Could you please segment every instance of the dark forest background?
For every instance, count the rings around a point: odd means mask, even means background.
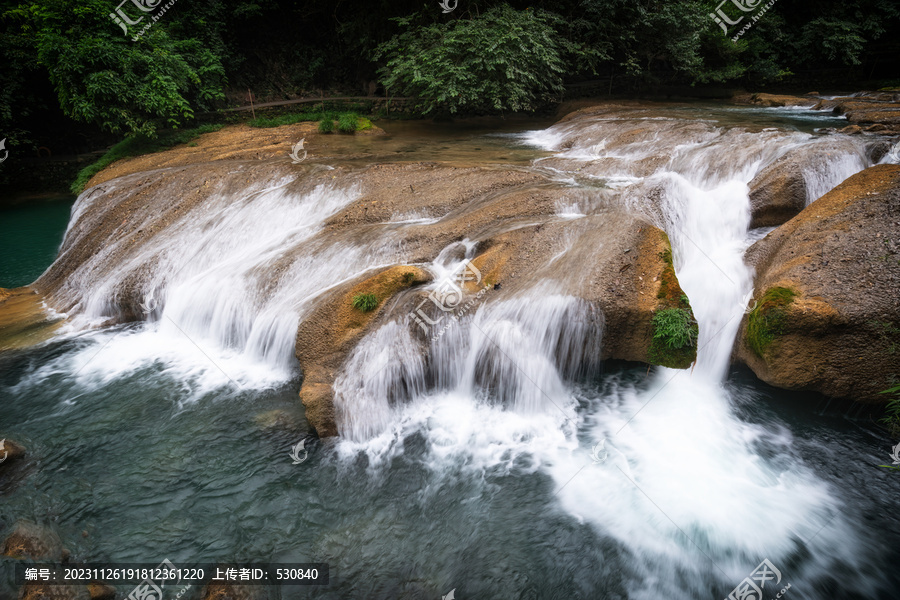
[[[424,115],[479,114],[537,110],[563,97],[566,86],[587,81],[606,81],[602,88],[619,95],[646,93],[672,85],[698,90],[712,86],[762,90],[848,90],[900,84],[900,5],[896,0],[820,1],[780,0],[735,44],[710,17],[719,2],[695,0],[560,0],[535,2],[462,0],[451,13],[444,13],[437,0],[309,0],[177,0],[137,42],[126,36],[109,16],[118,0],[0,0],[0,42],[5,60],[0,61],[0,134],[10,151],[36,153],[41,146],[58,153],[85,152],[115,136],[156,136],[160,130],[186,126],[200,115],[223,107],[247,104],[249,89],[257,101],[286,100],[305,96],[386,95],[418,98],[417,110]],[[129,0],[122,8],[139,15]]]

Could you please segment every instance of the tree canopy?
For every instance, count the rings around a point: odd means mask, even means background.
[[[750,87],[792,81],[801,73],[843,68],[841,81],[876,79],[900,72],[900,43],[887,33],[900,29],[900,5],[891,0],[821,1],[779,0],[735,42],[710,17],[720,3],[708,0],[567,0],[530,2],[485,0],[461,1],[452,12],[444,13],[436,0],[307,1],[300,3],[277,0],[196,0],[168,3],[164,15],[154,12],[163,0],[133,0],[117,6],[117,0],[0,0],[0,40],[8,58],[0,67],[0,132],[12,146],[36,144],[30,129],[40,125],[42,112],[60,111],[66,118],[117,134],[136,135],[183,125],[197,114],[223,105],[226,98],[249,88],[274,100],[304,93],[359,93],[374,79],[389,94],[416,96],[427,113],[532,110],[560,96],[564,84],[603,77],[633,85],[726,83]],[[118,6],[149,27],[137,38],[139,26],[129,27],[128,36],[110,16]]]

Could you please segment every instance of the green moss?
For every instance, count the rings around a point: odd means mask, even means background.
[[[316,121],[323,119],[327,114],[320,111],[308,111],[296,113],[292,113],[270,117],[258,117],[249,121],[248,125],[252,127],[261,128],[269,128],[294,124],[301,122]]]
[[[652,320],[653,328],[653,337],[649,351],[649,357],[654,363],[673,368],[688,368],[696,359],[699,328],[690,308],[668,308],[657,311]]]
[[[76,195],[81,193],[91,178],[105,168],[116,161],[125,158],[163,151],[178,145],[190,142],[203,134],[217,131],[223,128],[224,124],[210,124],[190,129],[161,131],[155,139],[144,135],[128,137],[111,148],[99,159],[81,170],[70,187],[71,192]]]
[[[681,302],[682,297],[686,299],[680,286],[675,272],[670,241],[667,235],[663,233],[666,249],[659,253],[658,257],[665,265],[660,277],[660,287],[657,294],[657,298],[663,301],[663,305],[670,307],[675,307],[684,304],[689,306],[689,302]]]
[[[749,346],[760,358],[778,335],[783,335],[786,331],[788,318],[786,309],[790,306],[797,295],[795,290],[783,287],[774,287],[766,291],[762,298],[750,313],[748,318],[747,335],[747,341]]]
[[[352,303],[353,307],[363,312],[369,312],[373,310],[378,306],[379,302],[377,298],[374,294],[366,293],[368,294],[357,294],[352,299]]]

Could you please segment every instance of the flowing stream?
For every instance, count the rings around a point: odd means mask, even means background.
[[[283,175],[244,185],[240,168],[232,183],[176,217],[154,240],[132,251],[111,241],[69,275],[63,289],[70,324],[53,341],[25,351],[0,355],[1,434],[20,439],[33,451],[38,467],[0,503],[0,528],[20,517],[54,525],[76,558],[95,561],[200,561],[329,562],[333,581],[328,587],[268,589],[269,598],[439,598],[453,589],[457,598],[723,599],[766,558],[782,572],[781,587],[766,587],[766,599],[790,583],[786,598],[896,598],[900,593],[900,517],[895,509],[900,480],[880,469],[890,450],[876,428],[817,410],[818,397],[773,389],[729,365],[732,345],[752,291],[753,272],[743,263],[743,252],[765,231],[750,231],[749,182],[766,166],[793,149],[828,143],[832,154],[803,171],[812,201],[870,163],[860,138],[815,135],[813,128],[834,125],[834,117],[803,110],[746,110],[700,105],[649,109],[497,134],[478,131],[432,140],[410,130],[393,139],[440,157],[439,147],[455,149],[464,161],[500,162],[548,175],[571,192],[555,216],[571,225],[559,251],[548,264],[535,264],[531,287],[509,296],[492,290],[421,353],[407,314],[397,314],[364,338],[351,354],[334,384],[340,438],[315,442],[306,463],[293,466],[288,453],[306,427],[297,395],[299,371],[293,353],[296,330],[324,292],[371,269],[411,260],[403,240],[408,227],[430,227],[429,217],[404,214],[354,235],[318,236],[328,218],[357,199],[361,190],[338,179],[322,185]],[[666,230],[672,242],[676,271],[700,324],[699,353],[694,369],[680,370],[601,362],[604,316],[570,292],[579,280],[578,247],[609,206],[634,211]],[[106,217],[85,193],[74,206],[61,257]],[[115,293],[136,274],[147,320],[107,327],[116,310]],[[451,244],[427,266],[437,276],[459,269],[478,249],[469,239]],[[266,425],[273,410],[291,414],[299,425],[291,431]],[[127,176],[103,192],[128,197],[131,180]],[[160,216],[149,206],[130,217],[151,223]],[[657,189],[656,206],[643,200]],[[309,174],[335,165],[314,164]]]

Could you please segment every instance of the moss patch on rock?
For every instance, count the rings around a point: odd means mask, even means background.
[[[671,245],[667,236],[663,234],[667,247],[659,254],[659,258],[664,264],[657,296],[659,303],[652,319],[653,332],[651,344],[648,350],[648,358],[652,363],[667,367],[684,369],[689,367],[696,360],[699,326],[693,314],[689,299],[680,286],[674,267]]]
[[[748,345],[758,356],[762,357],[765,351],[778,336],[786,333],[787,321],[787,308],[791,305],[798,294],[795,290],[785,287],[774,287],[767,290],[760,301],[748,315],[747,336]]]

